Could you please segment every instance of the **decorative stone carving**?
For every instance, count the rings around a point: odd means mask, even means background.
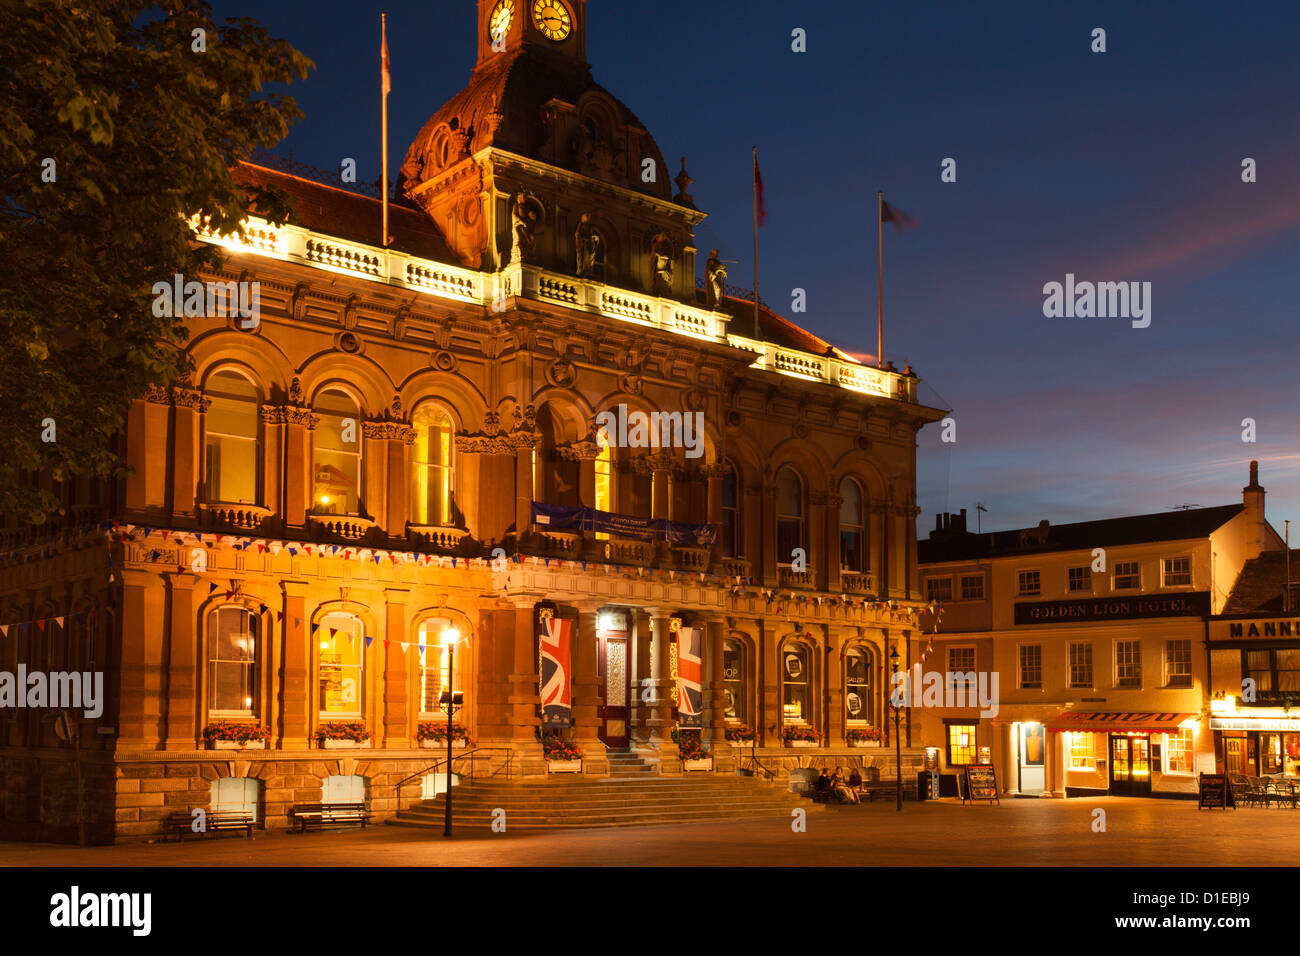
[[[149,385],[146,389],[144,396],[145,401],[153,404],[170,405],[170,400],[169,389],[163,386],[153,385]]]
[[[725,281],[728,275],[726,265],[718,256],[719,250],[715,248],[711,251],[705,267],[706,285],[706,303],[711,310],[717,311],[724,293]]]
[[[477,434],[479,435],[462,434],[455,436],[455,447],[458,454],[476,454],[509,455],[515,454],[516,445],[512,436]]]
[[[271,424],[292,424],[304,426],[309,430],[313,430],[319,422],[319,416],[313,413],[310,408],[288,405],[264,405],[261,409],[261,418],[264,423]]]
[[[451,352],[444,350],[440,350],[433,353],[431,357],[431,364],[435,369],[445,372],[450,372],[454,370],[457,364],[455,356]]]
[[[682,155],[680,171],[674,180],[678,188],[678,192],[673,201],[679,204],[694,208],[693,198],[687,191],[693,181],[686,170],[686,158]]]
[[[633,395],[639,395],[642,393],[643,383],[641,376],[634,374],[626,374],[620,377],[620,387],[623,392]]]
[[[388,421],[362,421],[362,435],[367,438],[380,439],[402,440],[404,444],[413,444],[416,436],[416,430],[411,426],[400,422]]]
[[[288,397],[290,405],[301,405],[303,401],[303,389],[299,377],[294,377],[291,381],[288,392]]]
[[[726,463],[716,462],[699,466],[698,471],[699,476],[705,479],[720,478],[724,478],[731,472]]]
[[[172,405],[189,408],[201,413],[206,412],[210,406],[212,400],[195,389],[177,386],[171,389],[170,394]]]
[[[547,381],[553,386],[564,388],[572,387],[576,380],[576,371],[573,364],[563,359],[554,359],[547,367],[545,373]]]
[[[495,411],[488,411],[484,414],[483,421],[483,433],[491,437],[497,435],[500,429],[500,419],[499,414]]]
[[[705,393],[699,389],[695,388],[688,389],[684,396],[684,403],[687,409],[691,411],[701,411],[705,408],[707,401]]]
[[[596,459],[599,455],[601,450],[599,444],[591,439],[581,441],[575,441],[556,447],[555,452],[560,459],[571,461],[583,461]]]
[[[794,437],[802,439],[808,438],[810,432],[808,426],[800,421],[793,426],[793,433]]]
[[[403,407],[400,395],[394,393],[388,412],[390,418],[395,421],[401,421],[404,417]]]
[[[667,235],[660,233],[654,237],[651,243],[650,251],[653,273],[653,284],[656,291],[672,292],[673,268],[675,251],[672,241]]]

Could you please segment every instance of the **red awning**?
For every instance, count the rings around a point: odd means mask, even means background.
[[[1069,712],[1061,715],[1049,723],[1047,729],[1054,731],[1107,731],[1119,733],[1160,733],[1175,732],[1183,722],[1197,715],[1189,713],[1083,712]]]

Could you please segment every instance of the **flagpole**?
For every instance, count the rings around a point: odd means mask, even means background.
[[[389,243],[388,202],[389,189],[388,184],[388,138],[387,133],[388,121],[387,100],[390,84],[390,79],[386,38],[386,13],[381,13],[381,36],[382,56],[381,69],[382,73],[381,82],[382,172],[382,227],[381,246],[386,249]]]
[[[878,191],[878,212],[877,216],[878,234],[878,367],[883,369],[885,364],[883,349],[883,191]]]
[[[758,296],[758,244],[757,240],[758,220],[758,176],[757,153],[756,146],[752,148],[753,156],[753,165],[754,171],[753,182],[753,254],[754,268],[753,272],[754,298],[754,321],[755,337],[758,338],[760,334]]]

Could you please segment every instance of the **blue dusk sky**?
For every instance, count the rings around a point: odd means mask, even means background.
[[[985,505],[987,530],[1237,502],[1252,458],[1259,460],[1273,526],[1300,515],[1300,434],[1295,367],[1300,335],[1300,126],[1296,121],[1300,21],[1291,2],[969,3],[662,0],[654,4],[589,0],[587,53],[596,79],[640,116],[674,172],[685,154],[696,204],[710,215],[697,231],[697,246],[741,261],[728,280],[741,287],[752,281],[750,146],[758,146],[769,215],[760,235],[760,294],[773,307],[856,356],[876,352],[876,190],[917,221],[900,237],[885,227],[885,356],[918,372],[924,402],[954,411],[956,442],[944,444],[937,424],[920,433],[918,533],[927,534],[935,512]],[[216,17],[250,15],[314,59],[318,69],[290,90],[307,114],[276,151],[324,169],[355,156],[361,181],[379,175],[378,51],[380,10],[387,11],[393,84],[390,100],[390,176],[422,123],[467,82],[476,51],[475,0],[219,0]],[[1046,318],[1043,286],[1075,279],[1151,283],[1150,326],[1138,329],[1126,318]],[[794,288],[807,290],[807,312],[790,314]],[[940,182],[941,162],[956,159],[957,182]],[[1258,182],[1242,183],[1242,160],[1256,160]],[[791,52],[793,29],[806,30],[807,53]],[[1106,53],[1092,53],[1092,30],[1106,30]],[[1255,421],[1256,443],[1241,440],[1246,418]]]

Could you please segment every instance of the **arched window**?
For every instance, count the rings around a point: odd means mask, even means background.
[[[451,682],[452,675],[449,671],[449,655],[443,644],[443,632],[453,626],[451,620],[437,618],[426,620],[419,625],[417,650],[418,692],[421,716],[446,715],[439,707],[439,695],[450,683],[454,691],[467,689]]]
[[[840,508],[840,565],[842,571],[857,572],[865,571],[864,558],[865,554],[864,541],[863,498],[860,486],[852,478],[846,478],[840,483],[839,496],[843,499]]]
[[[319,514],[359,515],[359,500],[361,465],[361,436],[359,407],[349,395],[341,390],[330,388],[319,394],[314,409],[320,419],[314,431],[314,455],[313,510]]]
[[[802,483],[797,473],[787,465],[778,471],[776,478],[777,565],[790,565],[793,560],[793,551],[804,547],[803,492]]]
[[[561,455],[557,447],[561,442],[562,426],[550,403],[543,405],[536,417],[537,428],[541,435],[540,452],[534,456],[535,489],[538,494],[537,500],[556,505],[575,506],[579,505],[580,483],[579,461]]]
[[[598,431],[596,439],[600,450],[594,462],[594,508],[599,511],[613,512],[613,501],[614,476],[612,447],[607,431],[603,428]],[[597,539],[609,539],[608,533],[602,532],[596,534]]]
[[[259,619],[243,606],[224,606],[212,610],[208,616],[208,708],[210,713],[232,715],[255,715],[257,702],[257,671]]]
[[[874,700],[871,693],[872,662],[873,658],[870,649],[860,645],[852,645],[845,652],[845,697],[846,719],[849,725],[871,725],[874,721]]]
[[[364,629],[360,620],[348,613],[334,612],[321,617],[316,633],[318,646],[320,713],[322,717],[359,717],[361,713],[362,673],[364,641]]]
[[[261,780],[243,777],[217,778],[212,782],[210,794],[210,811],[215,812],[236,812],[251,813],[255,822],[261,820],[259,811]]]
[[[743,722],[748,712],[745,690],[745,646],[740,640],[725,639],[723,651],[724,715],[727,720]]]
[[[412,463],[411,511],[413,524],[424,526],[450,525],[453,470],[453,429],[451,421],[444,410],[427,402],[416,409],[412,421],[416,433]]]
[[[256,504],[259,498],[259,445],[260,423],[258,390],[250,380],[234,370],[222,370],[209,377],[206,389],[210,404],[205,417],[205,497],[208,502]]]
[[[783,716],[785,722],[805,723],[811,721],[811,681],[810,658],[807,646],[797,641],[790,641],[781,649],[781,665]]]
[[[723,556],[733,558],[741,556],[743,552],[741,540],[741,528],[739,518],[739,503],[737,474],[731,463],[727,461],[726,466],[727,470],[722,480],[722,522],[720,530]]]
[[[322,803],[328,804],[341,803],[366,803],[366,778],[358,775],[332,775],[326,777],[322,783]]]

